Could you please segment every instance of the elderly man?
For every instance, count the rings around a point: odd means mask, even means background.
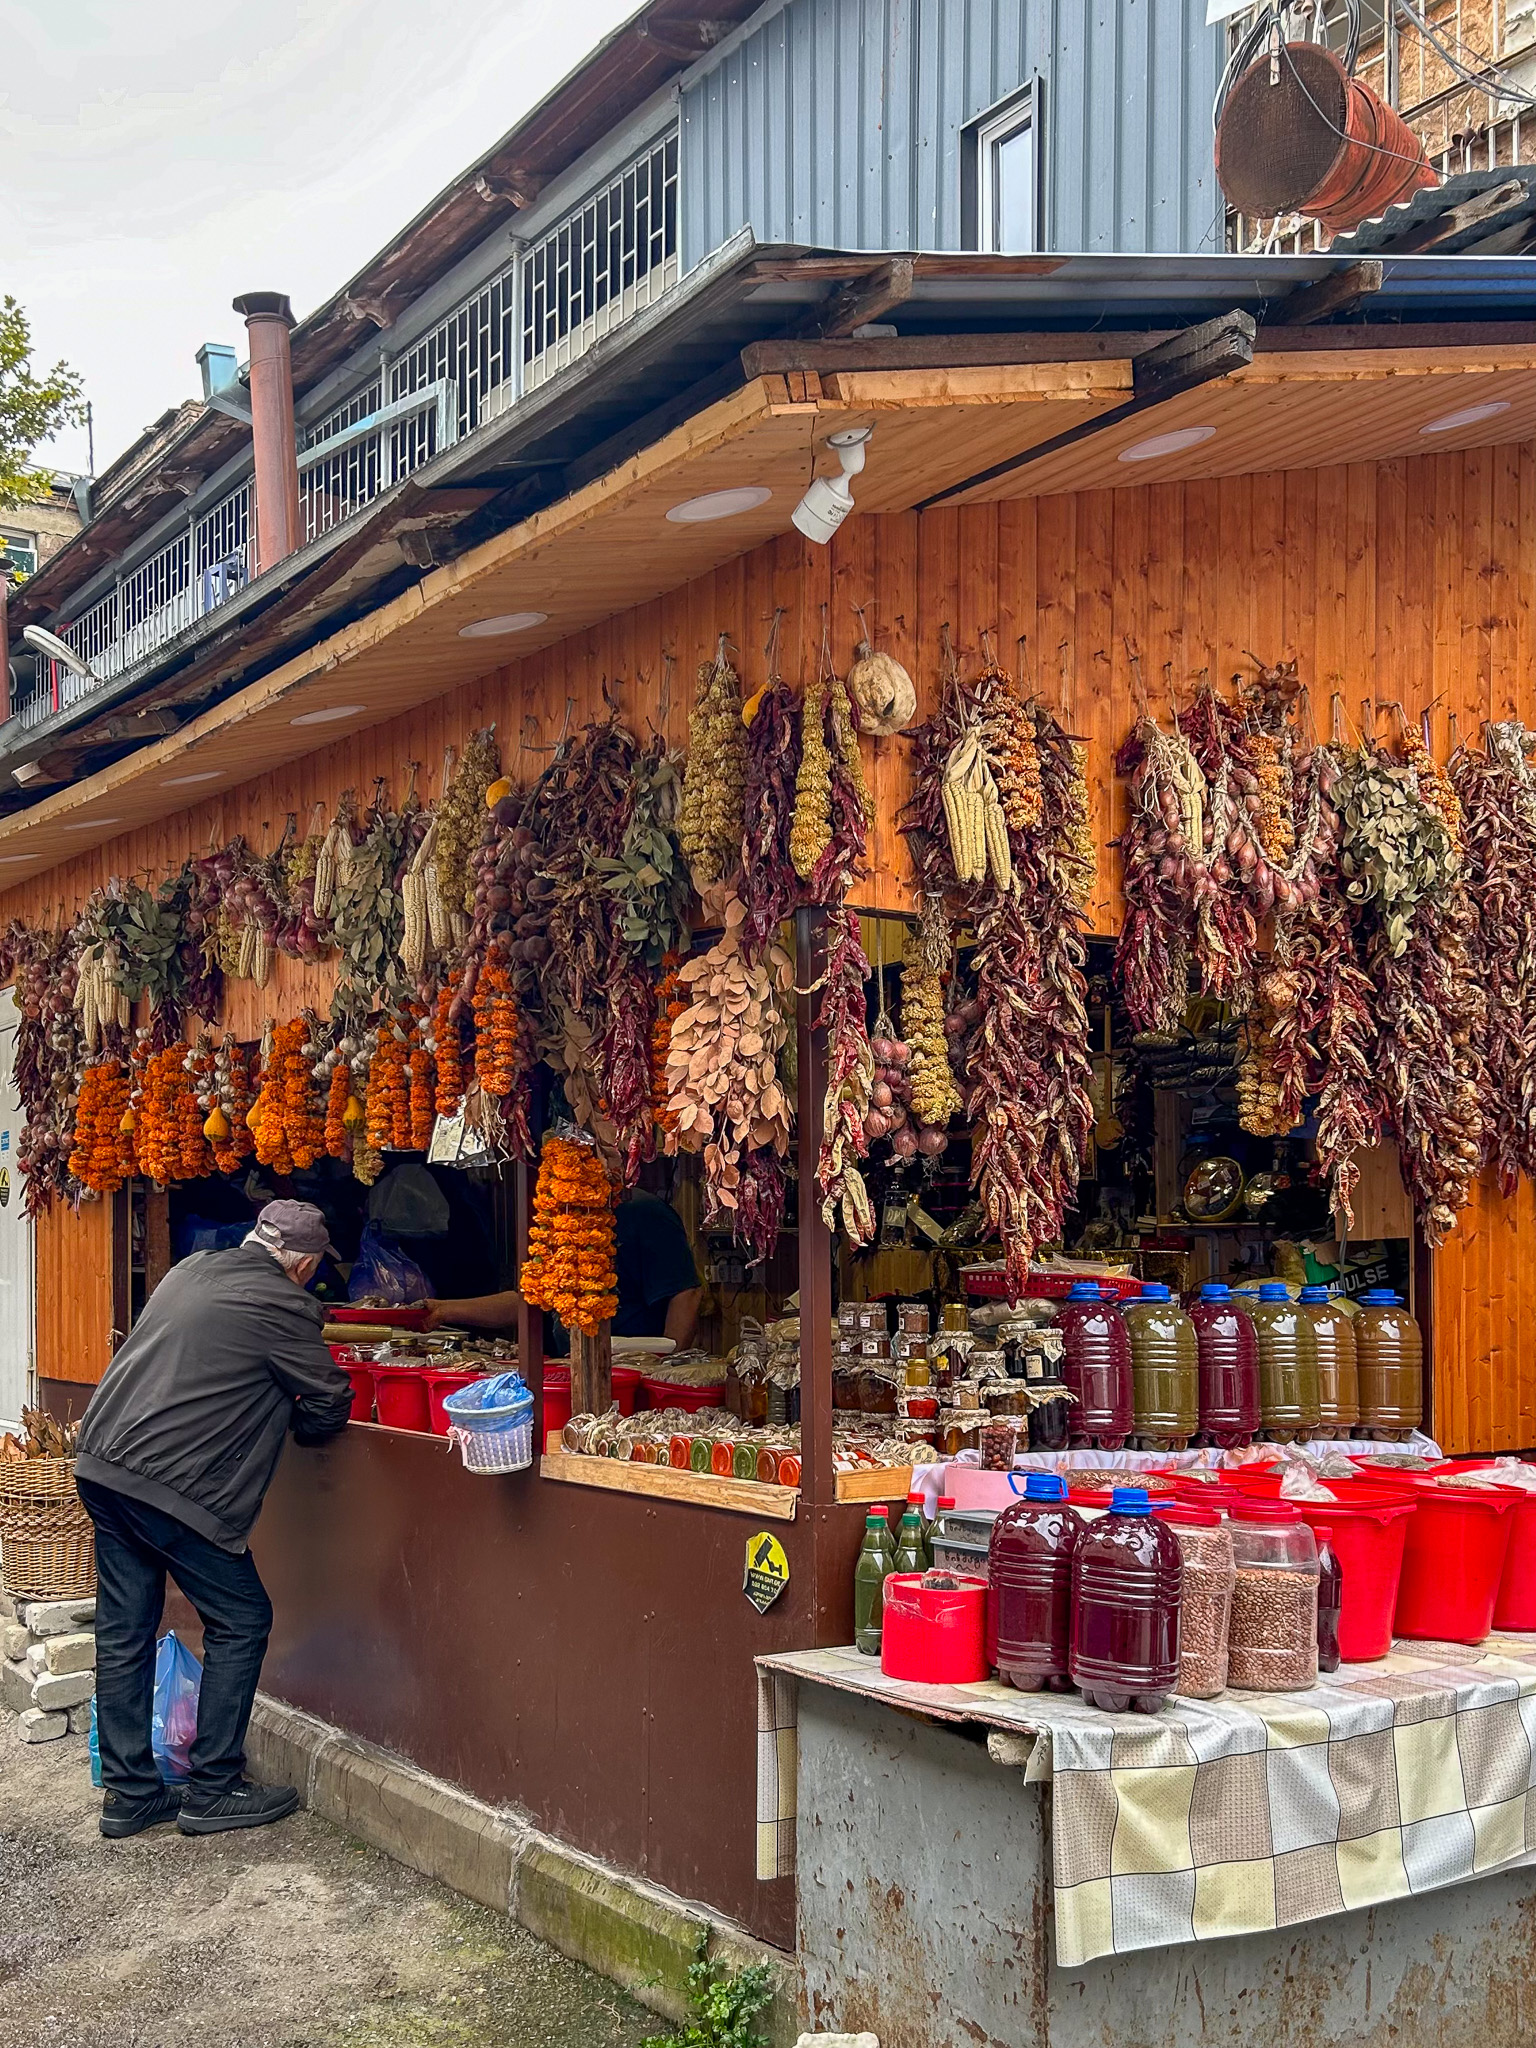
[[[322,1340],[323,1308],[306,1291],[330,1245],[323,1215],[309,1203],[268,1203],[239,1249],[196,1254],[174,1267],[161,1282],[89,1403],[80,1434],[75,1480],[97,1532],[97,1728],[105,1793],[100,1832],[115,1839],[173,1820],[188,1835],[268,1824],[293,1811],[298,1795],[291,1787],[256,1787],[243,1780],[244,1741],[273,1613],[246,1543],[290,1428],[299,1443],[319,1443],[344,1428],[350,1415],[351,1387]],[[197,1725],[186,1792],[162,1784],[150,1747],[155,1650],[168,1573],[204,1623],[204,1662]]]

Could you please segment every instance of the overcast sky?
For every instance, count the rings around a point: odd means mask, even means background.
[[[198,392],[195,351],[204,340],[225,340],[246,352],[232,297],[258,288],[287,291],[300,318],[327,297],[461,169],[487,149],[612,27],[635,11],[638,0],[266,0],[260,6],[211,7],[201,0],[0,0],[4,56],[0,74],[0,286],[28,309],[41,363],[63,356],[82,372],[94,408],[96,467],[101,468],[169,405]],[[60,467],[85,469],[85,435],[68,433],[46,455]]]

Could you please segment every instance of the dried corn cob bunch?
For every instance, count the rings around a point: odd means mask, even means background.
[[[108,941],[84,948],[79,958],[73,1007],[80,1013],[80,1026],[87,1051],[94,1052],[100,1045],[105,1031],[112,1028],[127,1029],[131,1022],[131,1006],[115,980],[120,958],[115,942]]]
[[[1071,741],[1072,769],[1064,815],[1066,845],[1062,854],[1069,898],[1080,909],[1085,909],[1092,898],[1098,882],[1098,843],[1092,827],[1092,805],[1087,773],[1088,751],[1086,741]]]
[[[990,868],[995,886],[1006,891],[1012,884],[1012,864],[1007,825],[996,780],[987,757],[983,727],[974,725],[956,742],[945,764],[942,793],[956,879],[964,885],[984,881]]]
[[[1249,812],[1266,860],[1272,866],[1287,867],[1295,854],[1295,832],[1292,819],[1293,787],[1287,734],[1254,729],[1245,736],[1245,749],[1257,787],[1248,797]]]
[[[943,1129],[961,1112],[963,1102],[948,1059],[948,1042],[944,1030],[945,1008],[942,977],[928,965],[920,950],[909,953],[901,973],[901,1037],[910,1049],[911,1113],[918,1123]]]
[[[984,671],[979,688],[992,688],[986,745],[994,770],[1000,801],[1008,826],[1017,833],[1038,830],[1043,819],[1043,799],[1033,706],[1021,701],[1012,678],[999,669]]]
[[[739,678],[727,655],[727,640],[721,635],[714,661],[700,666],[698,695],[689,723],[689,748],[677,825],[679,843],[697,891],[729,877],[740,864],[746,756]]]
[[[810,877],[831,840],[831,758],[825,735],[826,678],[820,678],[806,687],[802,707],[802,753],[796,784],[790,843],[791,858],[796,874],[804,881]]]

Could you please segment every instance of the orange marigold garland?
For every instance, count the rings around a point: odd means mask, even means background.
[[[82,1076],[68,1170],[78,1182],[100,1195],[115,1192],[135,1170],[136,1162],[131,1129],[125,1133],[121,1127],[130,1107],[130,1084],[121,1062],[111,1059],[87,1067]]]
[[[252,1101],[252,1080],[250,1056],[238,1042],[226,1037],[214,1056],[211,1108],[203,1132],[210,1142],[216,1169],[225,1175],[237,1171],[254,1150],[254,1138],[247,1121]]]
[[[516,1086],[519,1072],[519,1009],[505,961],[492,954],[482,964],[476,986],[473,1007],[475,1030],[474,1070],[484,1094],[498,1100],[511,1094]]]
[[[211,1113],[201,1099],[212,1083],[214,1060],[211,1039],[203,1032],[195,1046],[184,1052],[182,1064],[186,1084],[179,1087],[177,1098],[178,1154],[181,1179],[204,1178],[214,1172],[214,1157],[204,1126]]]
[[[378,1040],[369,1064],[366,1100],[366,1143],[370,1150],[405,1149],[409,1143],[408,1045],[393,1023],[387,1021],[379,1027]]]
[[[162,1187],[187,1177],[183,1169],[183,1103],[189,1099],[195,1112],[196,1105],[185,1063],[189,1049],[184,1041],[178,1040],[149,1056],[144,1066],[141,1098],[136,1118],[135,1137],[139,1171]]]
[[[352,1100],[351,1071],[347,1063],[339,1061],[332,1070],[329,1086],[325,1127],[325,1150],[328,1157],[347,1162],[352,1157],[352,1130],[347,1121],[347,1109]]]
[[[462,1107],[465,1090],[465,1071],[459,1023],[452,1015],[456,991],[451,985],[440,992],[436,1003],[433,1024],[433,1047],[436,1064],[435,1108],[439,1115],[456,1116]]]
[[[528,1255],[521,1270],[520,1290],[528,1303],[555,1313],[567,1329],[591,1336],[618,1311],[614,1193],[605,1165],[594,1146],[578,1139],[549,1135],[544,1139],[530,1222]]]
[[[431,1143],[436,1115],[436,1091],[432,1057],[418,1036],[409,1053],[409,1108],[411,1149],[426,1153]]]
[[[304,1051],[313,1024],[311,1019],[302,1018],[274,1027],[271,1054],[257,1098],[248,1115],[258,1161],[281,1175],[312,1167],[325,1148],[324,1118],[316,1106],[310,1056]]]

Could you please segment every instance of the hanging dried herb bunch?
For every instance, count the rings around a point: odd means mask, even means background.
[[[727,654],[727,637],[721,634],[714,659],[699,668],[697,697],[689,723],[689,744],[678,823],[678,838],[697,892],[734,874],[740,857],[745,773],[745,738],[739,677]]]

